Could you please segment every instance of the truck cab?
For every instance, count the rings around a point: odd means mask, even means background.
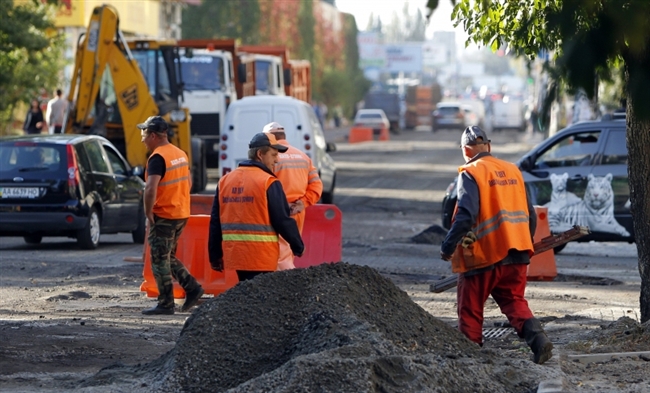
[[[278,56],[259,54],[250,54],[253,56],[255,65],[255,79],[256,95],[274,95],[285,96],[285,87],[283,66],[282,59]]]
[[[191,50],[181,51],[180,62],[182,78],[184,83],[183,92],[185,100],[183,106],[191,112],[191,125],[192,135],[202,139],[206,142],[207,164],[209,168],[218,168],[219,146],[219,135],[223,125],[227,107],[238,98],[235,86],[232,54],[228,51],[203,49]]]

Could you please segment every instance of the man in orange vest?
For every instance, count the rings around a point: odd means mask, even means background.
[[[211,266],[215,271],[235,270],[240,281],[251,279],[260,274],[276,271],[279,257],[278,234],[287,240],[294,255],[299,256],[303,254],[304,246],[295,220],[290,217],[290,208],[281,183],[273,172],[273,167],[278,161],[278,153],[287,151],[288,147],[280,145],[272,133],[257,133],[249,143],[248,160],[240,163],[237,169],[222,177],[216,191],[211,214],[208,249]]]
[[[290,145],[286,139],[285,127],[276,122],[272,122],[263,127],[263,133],[272,133],[281,145],[286,146],[288,151],[278,154],[278,162],[274,167],[273,171],[281,183],[291,208],[291,215],[295,220],[301,235],[304,225],[306,208],[317,203],[321,196],[323,187],[317,170],[308,156],[298,149]],[[285,270],[294,268],[294,257],[290,247],[286,240],[280,236],[279,240],[280,254],[278,265],[278,270]]]
[[[459,273],[457,295],[459,330],[472,341],[482,345],[482,334],[484,306],[488,296],[492,296],[520,337],[524,338],[533,353],[533,361],[539,365],[551,358],[553,345],[547,337],[539,320],[534,317],[524,296],[526,281],[527,266],[533,253],[533,237],[536,227],[536,213],[527,195],[522,175],[515,165],[492,156],[490,142],[485,132],[477,126],[470,126],[464,130],[461,140],[461,148],[466,164],[460,167],[457,185],[458,199],[452,225],[440,249],[442,260],[451,261],[453,272]]]
[[[144,209],[149,225],[148,242],[150,246],[152,269],[159,293],[158,304],[154,307],[141,312],[146,315],[174,315],[174,303],[172,278],[176,279],[185,291],[186,297],[181,310],[187,311],[198,302],[204,292],[202,287],[175,256],[177,243],[190,215],[190,194],[191,182],[188,155],[168,141],[168,125],[161,116],[153,116],[137,126],[141,131],[142,141],[151,153],[147,163],[146,182],[144,194]]]

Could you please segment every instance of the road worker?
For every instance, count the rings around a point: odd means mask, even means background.
[[[271,122],[263,127],[263,133],[272,133],[280,144],[287,147],[287,151],[278,155],[278,161],[275,165],[273,171],[281,183],[291,208],[291,217],[295,219],[300,233],[302,234],[305,218],[305,209],[310,206],[316,204],[321,197],[323,186],[318,173],[311,160],[306,154],[288,143],[284,127],[276,122]],[[288,243],[281,235],[279,239],[280,253],[278,264],[278,270],[294,269],[294,256]]]
[[[257,133],[249,143],[248,160],[243,162],[233,171],[222,177],[216,191],[211,214],[208,248],[211,267],[216,271],[235,270],[240,281],[251,279],[260,274],[276,271],[279,257],[278,234],[287,240],[294,255],[299,256],[303,254],[304,246],[295,220],[290,217],[290,208],[281,184],[273,172],[273,167],[278,161],[279,152],[285,153],[289,148],[278,143],[273,133]]]
[[[536,228],[536,213],[527,195],[522,175],[515,165],[492,156],[490,141],[484,131],[475,125],[464,129],[461,139],[461,150],[466,163],[459,168],[458,187],[458,200],[451,228],[442,244],[440,253],[443,260],[451,261],[453,272],[459,273],[457,295],[459,330],[472,341],[482,346],[483,342],[482,334],[484,307],[487,298],[491,295],[520,337],[524,338],[533,353],[533,361],[539,365],[551,358],[553,345],[547,337],[539,320],[534,317],[524,296],[527,268],[534,250],[532,238]]]
[[[147,163],[146,180],[144,195],[144,209],[149,225],[148,243],[150,247],[152,270],[159,291],[158,304],[154,307],[141,312],[146,315],[174,314],[174,303],[172,278],[176,279],[186,293],[186,298],[181,311],[187,311],[199,301],[204,292],[202,287],[175,256],[178,241],[190,215],[190,196],[191,182],[188,156],[180,149],[168,141],[168,124],[161,116],[151,116],[144,123],[136,125],[141,131],[142,141],[151,153]]]

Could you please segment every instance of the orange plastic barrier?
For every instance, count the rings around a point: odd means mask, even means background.
[[[553,248],[540,254],[533,256],[528,267],[527,278],[530,281],[552,281],[557,275],[557,270]],[[536,232],[534,236],[534,242],[540,241],[551,234],[548,221],[548,208],[539,206],[535,206],[535,210],[537,215],[537,225]]]
[[[208,231],[210,215],[192,215],[189,220],[179,240],[176,255],[188,270],[204,288],[206,294],[217,295],[238,284],[237,272],[229,270],[222,272],[217,272],[211,269],[208,253]],[[151,258],[148,244],[145,240],[144,249],[145,247],[144,269],[143,273],[144,281],[141,285],[140,290],[147,293],[148,297],[158,297],[158,291],[151,267]],[[178,283],[174,281],[174,298],[185,298],[185,293]]]
[[[352,127],[349,132],[348,141],[350,143],[355,143],[369,141],[373,141],[373,132],[372,128],[364,127]]]
[[[335,205],[329,204],[318,204],[307,207],[302,236],[305,247],[305,251],[303,256],[294,259],[294,265],[299,268],[304,268],[325,263],[341,262],[342,248],[342,213]]]
[[[214,193],[206,195],[202,194],[191,194],[191,208],[190,215],[209,215],[211,214],[214,197]]]
[[[389,139],[389,130],[386,128],[382,128],[380,131],[379,137],[379,141],[388,141]]]

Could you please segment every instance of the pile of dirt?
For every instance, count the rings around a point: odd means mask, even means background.
[[[422,244],[433,244],[437,245],[442,244],[446,236],[448,231],[442,227],[438,225],[432,225],[410,239],[413,243]]]
[[[570,349],[576,350],[587,353],[633,352],[644,351],[650,351],[650,320],[642,324],[629,317],[622,317],[615,321],[607,324],[600,325],[600,329],[590,332],[588,336],[569,345]]]
[[[509,359],[493,352],[482,351],[453,328],[427,313],[391,282],[369,267],[337,263],[264,275],[242,283],[197,308],[185,324],[175,348],[151,364],[134,367],[115,367],[101,371],[94,377],[84,382],[84,387],[123,382],[126,375],[142,378],[138,388],[130,391],[203,392],[309,392],[376,392],[533,392],[541,379],[554,378],[553,370],[522,359]]]

